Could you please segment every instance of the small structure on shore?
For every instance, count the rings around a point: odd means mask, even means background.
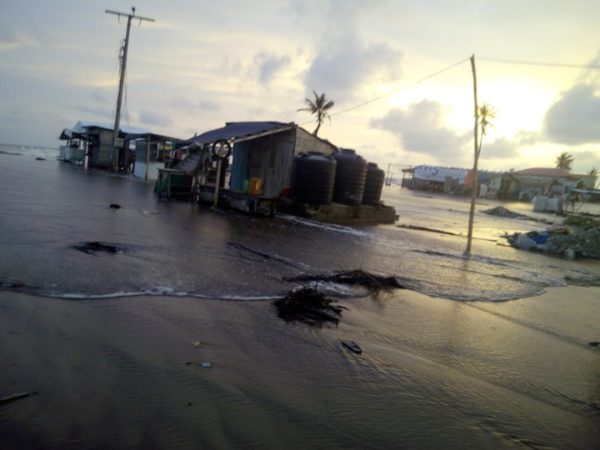
[[[467,169],[432,166],[424,165],[420,165],[415,167],[403,169],[402,187],[411,189],[438,192],[459,194],[465,194],[467,188],[469,171]]]
[[[113,129],[110,125],[96,122],[79,121],[73,128],[63,130],[59,137],[60,140],[66,141],[66,145],[60,147],[59,159],[69,162],[74,162],[83,164],[86,157],[88,167],[111,170],[113,162]],[[148,133],[149,130],[131,127],[121,127],[119,130],[119,142],[117,143],[121,148],[120,160],[127,161],[127,155],[125,141],[129,134],[135,134]]]
[[[179,159],[175,149],[182,140],[177,138],[171,137],[149,132],[138,134],[133,133],[128,135],[127,140],[131,143],[126,146],[129,150],[133,146],[134,157],[134,166],[132,172],[134,176],[146,180],[158,180],[159,169],[166,168],[176,163]]]
[[[119,149],[118,164],[121,173],[132,173],[136,176],[148,180],[156,180],[159,168],[169,163],[175,144],[182,140],[153,133],[146,129],[134,127],[120,127],[117,145]],[[73,128],[65,128],[58,138],[66,143],[60,146],[59,153],[59,160],[75,164],[86,165],[90,168],[109,170],[113,169],[114,146],[113,141],[114,130],[110,125],[96,122],[79,121]]]
[[[506,200],[522,200],[529,201],[537,196],[556,197],[568,194],[575,189],[593,189],[596,181],[596,176],[587,174],[573,174],[566,170],[553,168],[531,168],[522,170],[506,172],[498,175],[489,181],[488,186],[488,197]]]
[[[191,186],[189,194],[197,201],[217,204],[248,212],[273,214],[278,210],[314,218],[318,220],[342,223],[393,223],[396,218],[394,209],[381,204],[380,198],[384,175],[378,168],[371,166],[371,184],[367,183],[368,164],[352,150],[339,150],[335,145],[308,132],[294,123],[269,122],[228,122],[224,127],[206,132],[187,140],[180,149],[186,152],[186,157],[169,171],[162,169],[157,186],[157,194],[164,196],[175,176],[181,186]],[[363,204],[363,197],[367,185],[369,205]]]

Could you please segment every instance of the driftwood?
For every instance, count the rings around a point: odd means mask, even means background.
[[[463,235],[443,230],[435,229],[422,226],[413,225],[407,224],[398,224],[400,225],[395,225],[399,228],[409,229],[413,230],[422,231],[432,232],[442,234],[463,237]]]
[[[9,403],[26,398],[39,394],[38,393],[37,391],[30,391],[32,392],[20,393],[14,394],[0,398],[0,405],[3,405]]]

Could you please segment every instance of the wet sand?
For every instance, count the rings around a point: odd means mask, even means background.
[[[270,301],[240,302],[147,296],[128,298],[79,301],[36,297],[20,293],[0,292],[0,396],[38,390],[36,396],[0,406],[0,441],[3,448],[526,448],[598,448],[600,441],[600,351],[587,343],[600,340],[600,288],[571,286],[551,289],[541,296],[503,303],[461,302],[435,298],[404,290],[374,298],[339,300],[347,308],[338,327],[316,328],[279,320]],[[352,354],[339,345],[344,338],[358,342],[364,354]],[[210,362],[211,368],[201,368],[201,362]]]
[[[0,237],[0,397],[37,390],[37,395],[0,405],[0,449],[49,448],[549,448],[587,449],[600,447],[600,349],[588,343],[600,340],[600,266],[598,261],[568,261],[496,245],[503,233],[530,230],[532,223],[480,214],[495,204],[478,205],[473,257],[463,257],[464,237],[387,226],[359,228],[334,227],[289,217],[260,218],[183,203],[157,201],[150,183],[81,169],[49,160],[36,162],[31,155],[1,156]],[[314,328],[279,320],[270,301],[301,285],[286,280],[296,276],[359,269],[397,278],[409,288],[372,298],[349,286],[323,282],[317,286],[346,308],[337,327]],[[466,227],[468,200],[436,196],[420,197],[391,187],[384,196],[401,214],[402,223],[462,234]],[[85,242],[105,242],[118,252],[83,252],[78,249]],[[364,349],[360,356],[341,348],[341,340],[354,340]]]

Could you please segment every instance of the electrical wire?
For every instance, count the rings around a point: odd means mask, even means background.
[[[370,104],[392,96],[400,92],[424,82],[448,71],[470,60],[468,58],[464,58],[443,68],[443,69],[437,71],[429,74],[413,82],[385,94],[378,96],[337,112],[328,115],[331,117],[337,116],[360,108]],[[301,125],[305,125],[315,122],[312,120],[299,124]]]
[[[419,79],[411,83],[393,91],[371,99],[363,102],[354,106],[350,107],[338,112],[332,114],[329,116],[337,116],[342,114],[362,107],[375,102],[394,95],[402,91],[417,85],[448,71],[468,61],[470,58],[465,58],[448,66],[444,68]]]
[[[569,68],[578,69],[600,69],[600,65],[596,64],[589,64],[585,65],[577,64],[564,63],[554,62],[534,61],[526,60],[518,60],[504,59],[481,57],[477,57],[477,60],[482,61],[498,63],[516,65],[528,65],[532,66],[553,67]]]

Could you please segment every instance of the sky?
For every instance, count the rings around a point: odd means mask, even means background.
[[[155,22],[132,22],[125,101],[121,124],[149,129],[156,133],[182,138],[223,126],[225,122],[265,120],[294,122],[312,132],[315,126],[312,116],[300,110],[316,90],[335,102],[330,121],[325,121],[318,135],[341,147],[352,148],[381,167],[426,164],[469,168],[473,163],[473,80],[469,57],[475,55],[479,102],[489,104],[496,114],[482,144],[480,167],[491,171],[554,166],[557,155],[565,151],[574,155],[573,173],[584,173],[600,166],[600,35],[597,27],[600,5],[597,0],[278,0],[170,0],[136,0],[136,15],[154,18]],[[125,20],[105,13],[105,9],[129,12],[133,4],[116,0],[0,0],[0,143],[57,147],[60,132],[81,120],[113,123],[119,72],[119,49],[125,33]]]

